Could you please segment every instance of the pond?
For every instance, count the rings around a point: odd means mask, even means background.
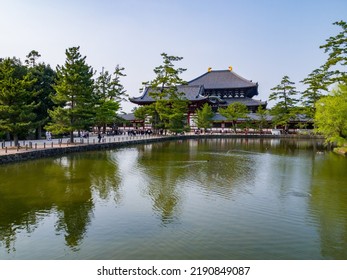
[[[347,159],[325,150],[321,142],[313,140],[265,139],[207,139],[172,141],[132,146],[107,151],[89,152],[0,166],[0,259],[233,259],[347,259]]]

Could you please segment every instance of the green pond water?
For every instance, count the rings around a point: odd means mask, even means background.
[[[175,141],[133,146],[106,151],[74,154],[22,163],[0,166],[0,259],[347,259],[347,159],[325,150],[322,144],[313,140],[241,139],[208,139]]]

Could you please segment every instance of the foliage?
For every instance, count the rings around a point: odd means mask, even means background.
[[[333,23],[342,28],[341,32],[335,36],[331,36],[330,38],[326,40],[326,44],[319,47],[324,49],[325,53],[328,53],[328,58],[326,62],[323,66],[323,71],[328,72],[330,84],[336,83],[336,82],[340,83],[347,84],[347,74],[345,70],[347,65],[347,23],[343,21]]]
[[[70,139],[72,143],[74,139],[73,132],[76,130],[87,129],[94,123],[95,112],[94,108],[96,101],[94,90],[93,70],[86,62],[86,57],[82,57],[79,51],[79,47],[73,47],[66,50],[66,60],[64,66],[57,66],[57,80],[54,88],[56,91],[56,95],[52,98],[57,107],[49,111],[52,121],[44,128],[58,134],[70,132]]]
[[[248,110],[247,106],[244,104],[239,102],[235,102],[231,104],[226,108],[219,108],[218,112],[228,120],[226,121],[231,121],[235,134],[236,132],[236,124],[237,120],[243,118],[247,118]]]
[[[196,111],[196,123],[198,127],[198,128],[202,128],[205,129],[205,131],[212,126],[212,119],[214,115],[214,113],[212,110],[211,106],[207,103],[205,103],[204,106]]]
[[[144,86],[149,87],[153,89],[150,94],[155,100],[159,100],[167,98],[171,99],[172,98],[182,97],[182,93],[177,90],[177,86],[185,84],[187,83],[178,76],[187,70],[183,68],[175,68],[174,63],[183,59],[182,57],[174,56],[170,56],[165,53],[161,54],[163,61],[163,65],[158,66],[153,70],[156,76],[152,81],[143,83]]]
[[[53,89],[54,81],[56,78],[56,73],[50,66],[43,63],[37,64],[37,59],[41,56],[37,51],[33,50],[28,55],[26,61],[28,69],[35,80],[32,86],[31,91],[35,93],[33,95],[33,99],[35,103],[39,104],[38,107],[34,110],[35,116],[36,114],[35,122],[37,126],[36,129],[36,136],[39,140],[41,136],[41,130],[44,125],[48,122],[49,118],[48,110],[52,110],[54,105],[51,97],[55,95],[55,90]]]
[[[125,76],[123,73],[124,68],[121,68],[117,65],[112,78],[112,75],[107,71],[102,70],[99,76],[96,80],[95,87],[96,97],[97,101],[95,111],[96,109],[95,123],[98,127],[100,131],[100,126],[103,126],[105,131],[106,125],[114,122],[118,111],[121,107],[120,102],[122,100],[127,96],[123,86],[120,82],[120,77]]]
[[[329,83],[327,73],[321,69],[315,69],[303,80],[300,82],[308,86],[301,94],[301,101],[304,108],[303,112],[308,118],[313,118],[316,110],[315,105],[316,103],[323,95],[322,91],[327,91]]]
[[[266,128],[267,127],[269,122],[268,123],[267,117],[269,112],[260,105],[257,110],[256,113],[259,119],[256,122],[258,126],[260,131],[264,128]]]
[[[168,129],[176,133],[184,130],[185,126],[185,121],[188,103],[182,92],[180,92],[177,86],[185,84],[187,83],[178,76],[187,69],[179,68],[175,69],[174,63],[183,59],[182,57],[170,56],[163,52],[161,55],[163,59],[163,65],[154,68],[154,72],[156,76],[152,81],[142,83],[149,89],[149,95],[155,99],[154,105],[148,108],[151,116],[153,125],[155,129],[164,129],[165,131]]]
[[[27,71],[26,67],[21,64],[20,60],[13,58],[5,58],[0,63],[0,129],[13,135],[16,147],[18,144],[18,136],[21,134],[27,134],[30,128],[34,126],[35,115],[34,110],[37,109],[38,105],[33,99],[36,93],[31,90],[35,81],[30,72]]]
[[[316,106],[317,110],[315,115],[315,119],[316,131],[321,134],[325,136],[327,142],[331,143],[335,142],[339,145],[347,144],[347,84],[340,84],[335,91],[334,89],[331,94],[327,96],[322,98],[317,102]]]
[[[295,83],[290,81],[290,79],[288,76],[284,76],[281,81],[278,85],[271,89],[273,91],[270,95],[268,100],[277,101],[276,105],[271,109],[271,113],[273,117],[273,121],[275,125],[281,125],[286,126],[291,118],[295,116],[295,111],[294,113],[295,106],[298,100],[293,97],[297,94],[296,89],[294,85]]]

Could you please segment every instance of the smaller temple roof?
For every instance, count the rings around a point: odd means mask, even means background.
[[[217,113],[213,116],[212,120],[216,122],[223,121],[223,122],[228,120],[223,116],[219,113]],[[247,115],[250,120],[256,121],[260,120],[260,117],[255,113],[249,113]],[[272,121],[273,117],[270,115],[268,115],[264,118],[268,121]],[[241,118],[238,120],[246,120],[242,118]]]
[[[205,89],[217,89],[238,88],[242,88],[257,87],[258,84],[244,78],[240,76],[234,72],[229,70],[212,70],[188,82],[189,85],[203,85]]]
[[[245,104],[247,106],[255,106],[264,105],[268,103],[263,101],[262,101],[246,97],[242,97],[238,98],[226,98],[222,99],[225,101],[226,106],[227,106],[233,103],[238,102]]]
[[[194,86],[184,85],[179,85],[181,86],[177,86],[179,92],[182,92],[185,96],[186,99],[190,101],[195,101],[206,100],[209,98],[202,95],[204,91],[204,87],[201,85]],[[128,99],[132,102],[138,104],[144,104],[151,103],[155,101],[153,97],[151,95],[150,97],[150,92],[154,92],[152,88],[147,87],[144,92],[142,96],[138,97],[135,97]]]

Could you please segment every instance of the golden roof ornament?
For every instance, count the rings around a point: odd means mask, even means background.
[[[208,67],[208,72],[211,72],[212,70],[212,68],[210,67]]]
[[[233,66],[229,66],[228,68],[230,72],[231,72],[233,68],[231,67]]]

